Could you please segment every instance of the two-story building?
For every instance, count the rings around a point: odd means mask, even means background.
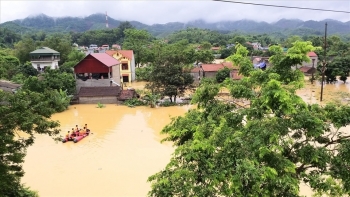
[[[40,72],[40,71],[44,71],[45,66],[46,67],[50,67],[52,69],[58,69],[59,66],[58,63],[60,60],[60,53],[50,48],[46,47],[42,47],[40,48],[35,50],[31,52],[30,51],[30,55],[32,66]]]
[[[113,51],[115,50],[107,50],[106,53],[120,62],[120,68],[121,82],[124,83],[129,83],[135,80],[136,77],[135,72],[135,60],[133,50],[119,50]]]

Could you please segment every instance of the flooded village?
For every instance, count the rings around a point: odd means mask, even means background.
[[[350,28],[348,19],[349,11],[340,11],[330,20],[318,12],[331,12],[338,4],[346,7],[343,0],[332,4],[326,1],[317,1],[312,8],[224,1],[202,2],[126,2],[69,2],[19,2],[13,5],[9,0],[0,7],[10,5],[19,9],[26,3],[28,12],[34,8],[53,12],[52,8],[69,13],[69,8],[74,8],[76,13],[104,8],[103,13],[91,14],[87,17],[35,15],[20,19],[16,15],[16,20],[0,21],[0,197],[92,197],[235,196],[319,196],[348,197],[350,192]],[[122,21],[114,19],[108,14],[130,20],[128,14],[139,15],[139,20]],[[237,18],[250,15],[257,21]],[[1,18],[11,9],[1,10]],[[160,24],[163,19],[177,21]],[[270,17],[276,22],[262,22]],[[284,12],[288,9],[298,9],[297,12]],[[152,20],[151,25],[139,21]],[[326,9],[315,9],[318,4]],[[187,22],[178,21],[183,16]],[[118,12],[111,8],[118,5]],[[196,15],[193,22],[190,13]],[[286,0],[285,5],[293,5]]]

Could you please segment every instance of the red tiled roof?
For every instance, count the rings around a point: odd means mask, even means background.
[[[120,64],[120,62],[114,58],[109,55],[105,53],[91,53],[90,55],[92,56],[102,63],[108,67],[109,67]]]
[[[104,52],[106,53],[111,56],[112,56],[118,52],[119,53],[123,56],[126,57],[131,60],[133,55],[133,50],[108,50]]]
[[[317,57],[317,54],[314,52],[308,52],[308,56],[311,57]]]
[[[197,73],[201,70],[200,69],[199,67],[196,67],[192,69],[191,72],[192,73]]]
[[[106,50],[105,53],[111,56],[113,56],[116,52],[117,51],[111,50]]]
[[[202,68],[204,72],[216,72],[221,69],[225,67],[221,64],[202,64]]]
[[[230,69],[239,69],[239,67],[237,66],[233,66],[233,63],[231,62],[224,62],[221,64],[225,67],[228,67]]]
[[[120,95],[121,89],[119,86],[106,86],[102,87],[103,86],[99,87],[81,87],[78,94],[78,97],[93,97],[110,96],[116,96]]]
[[[131,60],[133,55],[133,50],[118,50],[117,52],[121,53],[124,57],[126,57]]]
[[[304,67],[302,67],[298,69],[304,73],[306,73],[310,74],[317,71],[316,70],[315,68],[303,66]]]

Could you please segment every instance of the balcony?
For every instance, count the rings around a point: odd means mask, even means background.
[[[36,62],[36,61],[41,62],[39,61],[44,62],[42,61],[49,62],[56,61],[60,61],[60,58],[59,57],[55,58],[53,56],[51,57],[32,57],[31,59],[32,63],[33,61]]]

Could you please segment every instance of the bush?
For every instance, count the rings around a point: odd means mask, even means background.
[[[160,103],[160,106],[167,107],[172,106],[176,106],[177,104],[177,103],[169,101],[170,100],[165,100],[164,102]]]
[[[129,107],[139,106],[143,106],[146,105],[146,102],[143,101],[138,99],[139,98],[133,98],[125,101],[124,102],[123,104]]]

